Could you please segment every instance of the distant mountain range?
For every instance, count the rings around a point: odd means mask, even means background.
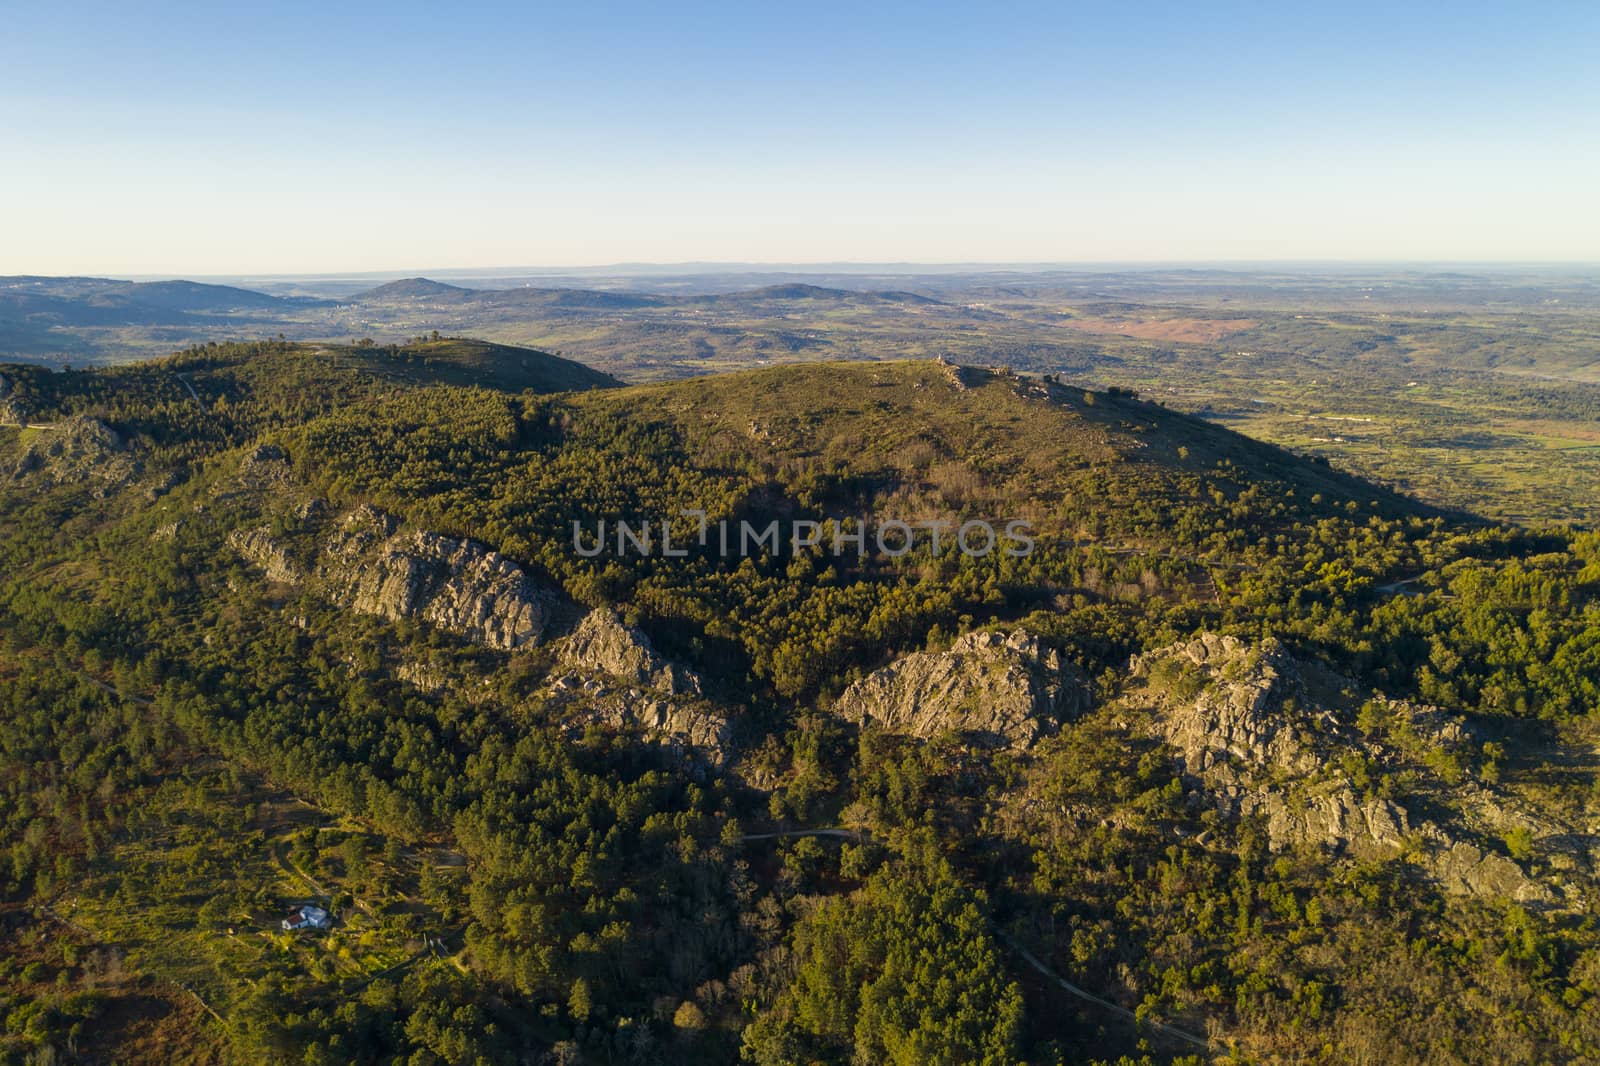
[[[437,332],[552,347],[599,340],[606,351],[580,353],[606,368],[626,371],[637,359],[656,366],[664,354],[673,362],[722,363],[738,347],[738,365],[760,365],[793,353],[821,354],[816,335],[794,326],[798,319],[826,314],[837,328],[842,316],[873,320],[880,328],[888,317],[903,316],[917,329],[929,328],[922,312],[971,318],[964,305],[902,290],[861,290],[788,280],[737,291],[709,292],[694,285],[678,291],[529,284],[475,288],[419,276],[388,281],[363,290],[273,294],[239,286],[180,280],[147,281],[33,275],[0,277],[0,358],[51,363],[106,363],[165,354],[196,343],[246,341],[281,335],[290,339],[397,342]],[[608,353],[619,344],[629,355],[619,361]]]
[[[323,305],[325,301],[300,297],[277,297],[247,289],[185,281],[136,282],[101,278],[20,276],[0,278],[0,319],[39,316],[59,316],[62,325],[97,325],[146,324],[182,321],[185,315],[277,311]]]
[[[349,303],[383,305],[399,302],[438,303],[454,305],[475,304],[498,307],[533,306],[600,309],[626,309],[669,306],[684,303],[730,307],[789,302],[860,304],[883,303],[910,304],[940,304],[939,300],[909,292],[893,291],[857,291],[798,283],[778,284],[740,291],[696,296],[687,301],[677,297],[588,289],[532,287],[472,289],[418,277],[386,283],[347,298]]]
[[[25,338],[55,329],[215,325],[219,317],[268,326],[252,332],[268,332],[276,319],[300,319],[306,312],[343,307],[390,309],[400,306],[443,307],[501,312],[520,308],[570,310],[624,310],[671,306],[685,302],[668,296],[586,289],[525,287],[473,289],[419,277],[390,282],[339,300],[302,296],[277,296],[242,288],[182,280],[147,282],[88,277],[0,276],[0,337]],[[766,305],[775,302],[862,304],[939,304],[936,299],[905,292],[863,292],[801,284],[781,284],[739,292],[692,297],[690,303],[725,308]],[[31,354],[25,341],[0,348],[15,356]],[[59,342],[39,345],[45,352],[59,350]]]

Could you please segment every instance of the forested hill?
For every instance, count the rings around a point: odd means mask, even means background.
[[[1593,709],[1600,703],[1600,536],[1510,529],[1424,509],[1405,497],[1122,391],[929,361],[808,365],[633,387],[533,350],[438,338],[395,347],[270,343],[197,348],[145,364],[64,374],[0,367],[0,1014],[0,1056],[38,1061],[98,1042],[108,1060],[332,1063],[1384,1061],[1592,1061],[1600,1051]],[[954,535],[901,549],[872,535],[896,520],[917,527],[1025,523],[1034,550],[963,552]],[[818,540],[723,553],[708,528],[839,523]],[[617,521],[654,529],[652,552],[626,551]],[[315,902],[329,927],[288,928]]]
[[[577,363],[536,350],[480,341],[435,336],[397,345],[270,342],[255,344],[207,344],[164,358],[81,371],[54,373],[37,365],[0,365],[0,423],[44,423],[75,415],[93,416],[158,447],[186,439],[207,450],[242,443],[270,427],[294,424],[405,388],[449,386],[508,392],[560,392],[619,386],[618,380]]]

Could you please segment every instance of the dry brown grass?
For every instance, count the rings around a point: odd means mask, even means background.
[[[0,953],[10,960],[15,970],[8,990],[32,999],[50,1000],[90,991],[101,997],[101,1006],[78,1043],[71,1061],[97,1066],[116,1064],[161,1064],[165,1066],[209,1066],[226,1060],[224,1037],[194,996],[172,983],[127,967],[120,947],[96,944],[67,925],[34,918],[18,906],[0,910]],[[34,961],[46,965],[45,979],[29,982],[19,977],[26,966]],[[78,961],[69,966],[62,960],[64,944],[74,944]],[[23,1042],[13,1034],[10,1050],[21,1050]],[[0,1053],[7,1048],[7,1037],[0,1033]]]

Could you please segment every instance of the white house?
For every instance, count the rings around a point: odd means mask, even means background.
[[[282,921],[282,927],[286,932],[304,928],[323,929],[328,927],[330,923],[330,918],[327,911],[319,907],[311,905],[306,905],[298,908]]]

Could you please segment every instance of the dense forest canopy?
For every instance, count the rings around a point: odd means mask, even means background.
[[[6,1061],[114,1060],[104,1041],[172,1061],[439,1063],[583,1062],[1588,1061],[1599,1055],[1600,940],[1593,925],[1594,709],[1600,705],[1600,535],[1556,527],[1532,531],[1443,510],[1114,388],[928,360],[789,366],[631,388],[543,352],[434,337],[402,345],[207,344],[155,361],[64,374],[7,365],[0,490],[0,997]],[[834,553],[827,545],[730,557],[695,542],[692,511],[717,520],[1028,521],[1033,552]],[[665,518],[686,556],[575,552],[572,525]],[[983,736],[1010,692],[1025,692],[1026,741]],[[284,914],[316,902],[335,917],[327,931],[283,929]],[[1190,712],[1236,731],[1201,760]],[[957,710],[925,726],[873,707]]]

